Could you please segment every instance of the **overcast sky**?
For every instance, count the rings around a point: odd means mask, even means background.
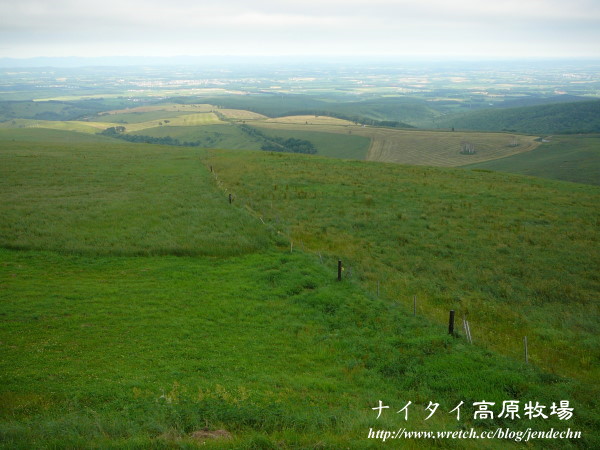
[[[600,0],[304,0],[298,1],[266,0],[0,0],[0,57],[73,56],[105,56],[128,55],[150,56],[203,55],[379,55],[506,58],[513,57],[600,57]]]

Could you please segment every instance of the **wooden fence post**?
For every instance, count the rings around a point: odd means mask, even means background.
[[[342,280],[342,261],[340,260],[338,260],[338,276],[337,280],[340,281]]]
[[[448,330],[449,334],[453,335],[454,333],[454,320],[455,312],[454,310],[450,310],[449,319],[449,325]]]

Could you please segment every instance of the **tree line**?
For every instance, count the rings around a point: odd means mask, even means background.
[[[136,143],[140,143],[164,145],[181,146],[189,147],[202,145],[202,141],[181,141],[178,139],[170,136],[160,137],[155,137],[144,135],[138,135],[124,134],[126,129],[123,126],[109,127],[98,134]]]
[[[292,138],[285,139],[280,137],[271,137],[266,135],[257,129],[253,127],[243,124],[237,126],[244,132],[262,143],[261,149],[265,151],[311,154],[316,154],[317,150],[313,143],[307,140]]]

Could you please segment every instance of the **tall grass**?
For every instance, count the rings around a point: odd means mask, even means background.
[[[583,440],[531,441],[530,446],[558,448],[599,447],[596,372],[597,333],[596,214],[597,188],[492,174],[350,162],[258,152],[225,152],[116,143],[64,144],[5,140],[0,145],[0,213],[0,445],[13,448],[117,447],[130,448],[199,446],[192,433],[203,428],[228,430],[234,439],[206,444],[218,448],[375,448],[382,443],[365,438],[370,428],[398,429],[399,417],[394,411],[378,420],[372,409],[381,399],[396,412],[410,400],[414,405],[406,428],[421,430],[490,429],[494,427],[583,430]],[[567,398],[576,412],[568,423],[553,417],[515,422],[499,419],[487,422],[473,419],[473,402],[513,399],[551,404]],[[444,322],[449,306],[468,314],[477,346],[449,336]],[[531,365],[510,353],[510,343],[525,332],[530,338]],[[440,402],[440,413],[425,423],[428,402]],[[343,282],[336,281],[335,262],[341,256],[346,268]],[[465,405],[461,422],[447,412],[462,401]],[[488,441],[491,447],[519,446],[509,441]],[[418,294],[418,316],[412,317],[412,297]],[[430,449],[431,442],[410,441],[407,445]],[[570,359],[551,364],[564,348]],[[505,352],[508,358],[488,351],[490,347]],[[477,448],[479,441],[464,442],[465,447]],[[377,281],[382,285],[379,299],[374,292]],[[289,238],[296,244],[290,254]]]
[[[0,153],[0,185],[2,218],[0,222],[0,246],[17,249],[48,249],[72,253],[127,255],[228,255],[254,251],[267,246],[270,238],[258,220],[228,204],[227,194],[215,189],[206,168],[201,163],[199,150],[181,150],[171,147],[121,145],[100,146],[81,144],[5,142]]]
[[[382,295],[392,301],[399,301],[412,309],[413,296],[417,296],[419,310],[440,323],[446,322],[449,308],[469,318],[475,340],[515,358],[522,358],[522,337],[529,336],[532,362],[553,372],[585,379],[598,379],[598,342],[598,296],[600,291],[598,233],[600,192],[598,188],[499,174],[343,161],[279,155],[211,151],[205,163],[212,165],[226,185],[274,226],[296,243],[302,242],[307,250],[341,257],[364,287],[374,293],[379,281]]]

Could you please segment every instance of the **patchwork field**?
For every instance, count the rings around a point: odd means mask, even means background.
[[[353,122],[346,120],[326,116],[304,115],[298,116],[288,116],[265,120],[266,123],[287,124],[317,125],[344,126],[348,126],[353,125]]]
[[[223,109],[218,109],[218,113],[223,115],[226,119],[241,120],[256,120],[267,119],[267,116],[257,113],[250,111],[237,109],[233,109],[221,108]]]
[[[161,137],[185,138],[191,141],[204,142],[206,147],[261,149],[261,144],[251,137],[228,128],[224,134],[233,138],[214,135],[215,131],[202,128],[217,125],[242,123],[270,131],[275,136],[308,140],[316,144],[319,154],[326,156],[408,164],[438,166],[459,166],[504,158],[512,155],[529,152],[539,145],[535,136],[518,135],[505,133],[464,132],[407,130],[356,125],[349,121],[326,116],[305,115],[270,118],[247,110],[222,109],[206,104],[163,104],[108,111],[100,114],[91,121],[43,121],[28,119],[18,119],[0,124],[0,127],[14,128],[35,127],[93,133],[97,133],[109,127],[124,126],[127,133]],[[474,154],[460,154],[466,143],[474,149]],[[365,139],[370,140],[368,152],[364,152]],[[182,127],[190,127],[189,131],[182,130]],[[187,136],[200,136],[197,140]]]
[[[253,126],[270,129],[309,130],[320,132],[350,134],[362,136],[371,139],[371,145],[366,159],[371,161],[390,162],[405,164],[440,166],[457,166],[500,158],[530,151],[536,148],[539,144],[534,136],[530,136],[501,133],[463,132],[408,130],[402,130],[386,128],[366,127],[351,125],[342,126],[317,124],[311,125],[301,125],[296,123],[276,122],[270,120],[262,122],[254,122]],[[476,153],[468,155],[461,154],[462,142],[471,143],[474,147]],[[513,146],[515,138],[519,145]]]
[[[115,110],[110,110],[103,114],[113,115],[143,113],[163,111],[166,112],[174,112],[195,113],[212,112],[216,108],[212,105],[206,104],[175,104],[163,103],[156,105],[148,105],[130,108]]]

